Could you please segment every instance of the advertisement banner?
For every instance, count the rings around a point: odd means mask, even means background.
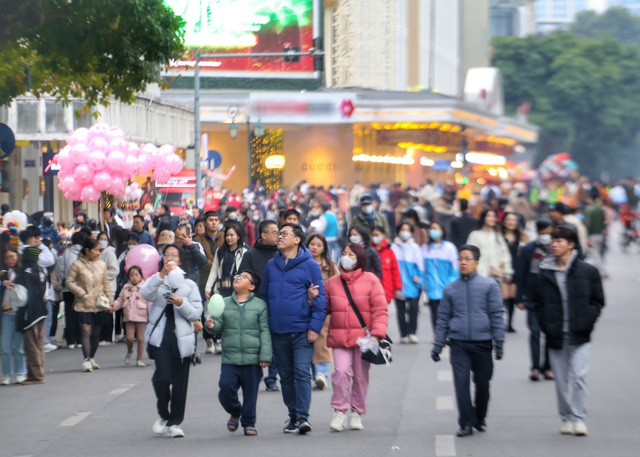
[[[195,51],[199,50],[201,54],[240,54],[259,53],[308,52],[313,46],[313,0],[164,0],[165,5],[185,21],[185,42],[188,52],[184,60],[175,61],[171,63],[172,70],[192,70],[195,63]],[[286,73],[288,77],[310,77],[313,73],[313,58],[306,57],[240,57],[213,59],[202,59],[200,66],[201,76],[223,76],[244,77],[249,76],[274,77],[274,73]]]

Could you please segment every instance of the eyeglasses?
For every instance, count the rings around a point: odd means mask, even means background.
[[[458,261],[460,262],[463,261],[467,261],[467,262],[471,261],[475,261],[476,259],[473,257],[458,257]]]
[[[163,258],[171,259],[175,259],[180,257],[180,255],[178,254],[165,254],[164,253]]]
[[[248,280],[251,284],[254,284],[252,279],[248,276],[245,274],[239,274],[234,276],[234,280],[240,278]]]
[[[277,234],[278,238],[279,237],[285,238],[291,234],[290,232],[282,231]]]

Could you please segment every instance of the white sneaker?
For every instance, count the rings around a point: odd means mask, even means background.
[[[2,378],[1,382],[0,380],[0,385],[10,385],[11,383],[11,376],[9,375],[3,375]]]
[[[215,354],[220,354],[222,353],[222,349],[221,342],[216,342],[214,346],[215,346]]]
[[[170,438],[175,438],[184,437],[185,435],[183,430],[177,425],[173,425],[169,427],[168,427],[167,431],[166,436]]]
[[[44,345],[44,351],[45,353],[53,351],[57,349],[59,347],[53,344],[49,343]]]
[[[577,436],[585,436],[588,434],[588,430],[586,425],[584,421],[580,420],[578,420],[574,425],[574,434]]]
[[[66,347],[69,349],[75,349],[76,347],[76,345],[74,344],[70,344]]]
[[[82,363],[83,372],[91,372],[93,371],[91,361],[88,359],[87,359]]]
[[[89,359],[91,364],[91,368],[94,370],[96,370],[100,369],[100,366],[96,363],[94,359],[90,358],[92,359]]]
[[[137,360],[136,365],[138,367],[146,367],[146,364],[141,360]]]
[[[128,352],[125,357],[125,364],[128,365],[131,363],[132,356],[132,352]]]
[[[166,425],[167,421],[162,419],[161,417],[158,417],[156,421],[154,423],[152,429],[153,433],[157,435],[165,435],[167,432],[167,427]]]
[[[330,430],[334,431],[339,432],[343,431],[346,425],[347,421],[347,416],[342,412],[335,410],[332,420],[330,424]]]
[[[27,380],[27,375],[25,374],[19,374],[15,376],[17,377],[16,378],[15,383],[18,384],[19,384]]]
[[[361,420],[361,416],[357,413],[356,412],[352,412],[350,419],[349,425],[351,430],[364,430],[364,427]]]
[[[409,343],[413,344],[417,344],[419,342],[417,336],[413,334],[412,334],[408,336],[408,339]]]
[[[400,343],[403,344],[407,344],[409,343],[409,339],[408,337],[404,337],[400,339]]]
[[[205,352],[211,354],[215,354],[214,341],[210,339],[208,340],[206,340],[207,348]]]
[[[327,379],[323,373],[317,372],[315,378],[315,385],[317,389],[322,390],[327,386]]]
[[[560,433],[566,435],[570,435],[574,434],[575,430],[575,427],[573,422],[569,420],[563,420],[562,423],[561,430],[560,428]]]

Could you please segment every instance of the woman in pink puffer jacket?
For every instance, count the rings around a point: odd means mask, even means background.
[[[357,339],[366,335],[347,297],[342,280],[344,280],[371,336],[377,339],[384,338],[387,330],[388,318],[387,302],[382,284],[374,274],[365,271],[367,263],[367,254],[362,246],[355,244],[349,244],[344,247],[340,261],[340,275],[331,277],[326,283],[327,311],[331,316],[326,346],[333,348],[334,366],[335,370],[332,376],[333,393],[331,404],[335,412],[329,428],[334,431],[343,431],[347,421],[346,412],[351,409],[349,424],[352,430],[363,430],[361,415],[366,413],[365,401],[368,388],[370,362],[363,361]]]
[[[129,267],[129,281],[125,284],[113,306],[111,312],[116,311],[122,308],[125,325],[127,352],[125,359],[125,364],[130,364],[133,352],[133,342],[135,336],[137,341],[137,359],[136,366],[141,367],[146,366],[142,360],[144,352],[144,346],[145,342],[144,338],[146,326],[148,321],[148,316],[152,303],[143,299],[140,293],[140,290],[144,284],[142,273],[140,268],[136,266]]]

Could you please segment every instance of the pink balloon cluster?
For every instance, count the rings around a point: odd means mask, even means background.
[[[67,200],[82,201],[93,203],[97,202],[102,192],[106,191],[121,198],[126,194],[126,182],[136,176],[145,176],[152,172],[153,179],[164,184],[171,176],[180,172],[183,167],[182,159],[175,152],[175,147],[166,144],[158,148],[151,144],[138,145],[125,140],[123,131],[116,127],[111,127],[104,123],[97,123],[88,129],[78,128],[67,137],[67,145],[53,159],[61,166],[58,175],[60,188]]]

